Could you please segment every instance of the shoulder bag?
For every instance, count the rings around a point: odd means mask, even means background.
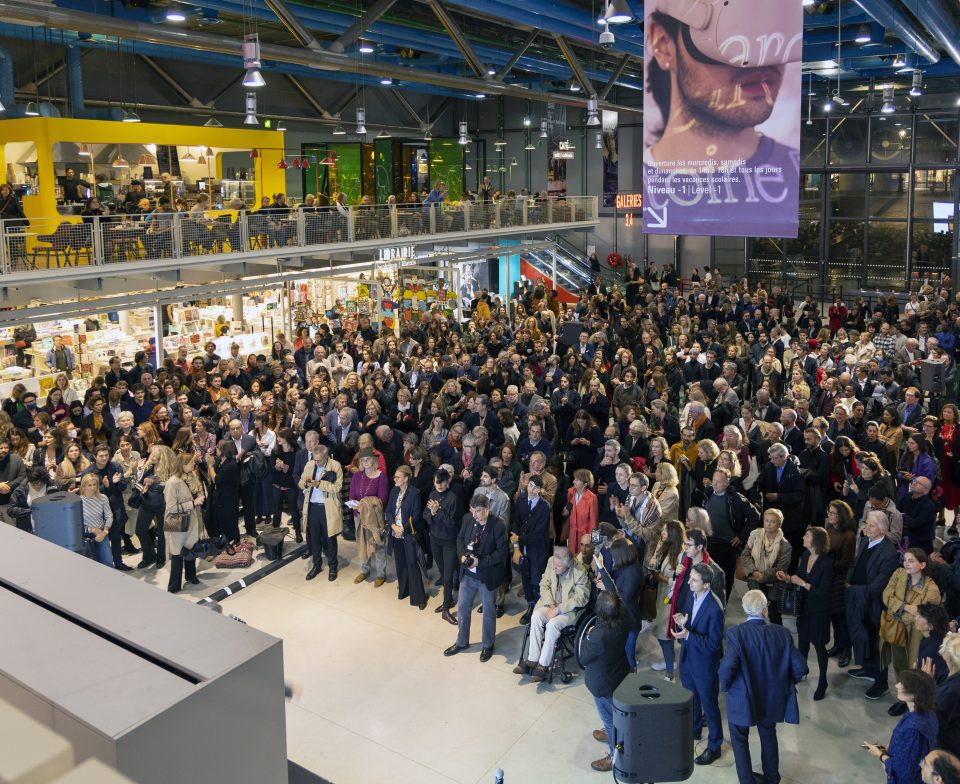
[[[901,605],[901,609],[894,613],[890,613],[884,606],[881,616],[879,633],[882,640],[896,646],[906,647],[908,637],[906,625],[902,620],[904,609]],[[909,576],[904,580],[904,591],[902,605],[906,604],[906,596],[908,588]]]
[[[801,614],[802,604],[801,587],[789,582],[783,585],[779,597],[779,605],[782,617],[797,617]]]
[[[192,510],[186,506],[183,502],[178,502],[173,511],[167,511],[164,516],[163,527],[164,532],[177,533],[183,533],[187,531],[189,527]]]

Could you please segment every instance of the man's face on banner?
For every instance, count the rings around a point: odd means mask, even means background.
[[[739,68],[712,62],[708,64],[696,58],[689,48],[681,32],[675,41],[657,24],[653,36],[654,55],[661,68],[671,73],[672,112],[679,110],[685,122],[698,124],[705,130],[715,133],[734,133],[744,128],[756,126],[766,121],[772,113],[783,80],[784,65],[755,68]]]

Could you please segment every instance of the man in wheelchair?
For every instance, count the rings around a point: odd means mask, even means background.
[[[522,659],[514,670],[515,674],[525,675],[532,674],[532,682],[540,682],[547,679],[553,662],[557,642],[563,629],[575,623],[589,601],[591,592],[588,573],[566,547],[555,547],[553,555],[548,561],[540,582],[540,597],[532,614],[529,633],[529,644],[526,659]]]

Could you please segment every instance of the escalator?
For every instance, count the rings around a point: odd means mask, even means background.
[[[593,278],[591,271],[574,246],[558,237],[555,250],[541,250],[525,253],[521,258],[521,274],[531,280],[542,280],[557,288],[560,300],[564,302],[576,303],[579,290],[588,288]],[[556,252],[556,281],[553,277],[553,252]]]

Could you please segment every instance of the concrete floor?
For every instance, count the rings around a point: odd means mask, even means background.
[[[308,561],[296,561],[224,601],[225,610],[284,640],[286,679],[302,688],[302,694],[287,707],[288,755],[293,762],[336,784],[358,784],[382,780],[394,784],[490,784],[497,768],[504,768],[506,782],[566,784],[611,778],[591,771],[590,762],[604,754],[604,747],[591,738],[590,731],[601,725],[581,676],[569,684],[535,685],[512,674],[524,631],[517,622],[525,604],[513,594],[498,628],[496,651],[490,663],[479,663],[480,616],[474,615],[471,650],[447,659],[442,650],[454,642],[456,630],[434,614],[435,597],[423,612],[397,599],[394,581],[376,590],[370,581],[356,586],[355,546],[342,541],[340,579],[330,584],[324,571],[315,581],[304,581]],[[880,765],[859,746],[863,740],[887,742],[896,720],[885,714],[892,699],[869,702],[862,696],[868,684],[833,668],[827,698],[817,704],[811,700],[816,677],[798,686],[802,723],[780,726],[781,775],[788,784],[831,784],[884,781]],[[710,767],[698,767],[689,781],[704,784],[732,784],[737,781],[731,750],[725,745],[722,758]],[[640,635],[640,669],[660,659],[656,639]],[[739,586],[728,608],[728,624],[742,620]],[[754,768],[759,769],[759,747],[753,734]]]

